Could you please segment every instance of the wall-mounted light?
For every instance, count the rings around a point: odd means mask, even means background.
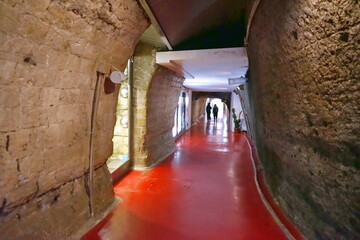
[[[232,78],[228,78],[228,85],[232,85],[243,84],[247,82],[247,78],[243,76],[242,77]]]
[[[110,75],[110,80],[114,83],[120,83],[126,79],[126,75],[122,72],[118,71],[113,71]]]
[[[120,123],[122,126],[122,127],[127,128],[128,126],[128,119],[125,115],[123,118],[122,116]]]
[[[121,87],[120,93],[121,97],[126,98],[128,97],[128,88],[127,87],[123,87],[122,89]]]

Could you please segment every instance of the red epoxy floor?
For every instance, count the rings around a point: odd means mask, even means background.
[[[219,119],[217,124],[203,122],[193,127],[177,141],[178,150],[155,168],[146,172],[132,171],[114,187],[116,195],[124,201],[116,207],[109,216],[83,237],[82,240],[96,239],[119,240],[242,240],[270,239],[279,240],[288,238],[274,220],[263,203],[258,192],[254,178],[254,171],[250,156],[250,149],[243,134],[235,134],[228,132],[226,126]]]

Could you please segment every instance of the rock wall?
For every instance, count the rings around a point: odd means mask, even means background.
[[[78,229],[89,217],[89,203],[87,177],[89,169],[89,135],[95,83],[99,79],[101,90],[99,108],[96,125],[95,152],[95,213],[100,213],[112,203],[114,197],[110,175],[104,164],[112,151],[112,138],[115,116],[117,93],[105,95],[102,87],[104,78],[110,71],[112,66],[123,70],[141,34],[149,24],[146,16],[136,1],[128,0],[63,1],[57,0],[1,0],[0,5],[0,197],[0,239],[64,239]]]
[[[250,89],[256,129],[256,140],[260,156],[266,171],[266,176],[275,197],[288,215],[309,239],[360,239],[360,233],[360,123],[359,109],[360,97],[360,28],[359,19],[360,5],[358,1],[348,0],[287,1],[276,0],[261,2],[253,23],[249,45],[250,71]]]
[[[148,159],[152,163],[164,159],[166,156],[175,151],[175,145],[174,138],[172,135],[172,129],[174,126],[175,114],[183,84],[184,78],[173,72],[161,66],[158,66],[150,86],[147,96],[148,99],[147,104],[147,133],[145,137],[145,146],[149,151]]]
[[[139,44],[135,51],[134,60],[133,110],[134,112],[134,163],[135,167],[143,168],[149,167],[156,163],[175,150],[174,139],[172,135],[172,129],[174,125],[174,117],[176,108],[184,79],[175,73],[155,63],[156,48],[145,44]]]

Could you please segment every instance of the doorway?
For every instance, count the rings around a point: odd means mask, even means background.
[[[210,121],[213,121],[214,119],[213,114],[213,110],[215,103],[218,108],[218,119],[219,121],[226,117],[226,113],[225,115],[226,109],[226,104],[224,104],[223,100],[219,98],[209,98],[206,100],[205,109],[205,116],[207,115],[206,110],[206,106],[207,106],[209,102],[211,107],[212,107],[211,112],[211,119]],[[208,121],[207,119],[206,119],[205,117],[206,121]]]

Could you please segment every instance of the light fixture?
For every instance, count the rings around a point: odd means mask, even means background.
[[[114,83],[119,83],[125,80],[126,79],[126,75],[122,72],[118,71],[113,71],[110,75],[110,80]]]
[[[122,127],[127,128],[128,126],[128,119],[125,115],[123,118],[122,116],[120,123],[122,126]]]
[[[247,82],[247,78],[243,76],[235,78],[228,78],[228,85],[230,85],[243,84]]]
[[[121,97],[126,98],[128,97],[128,87],[126,86],[122,88],[121,87],[120,93]]]

